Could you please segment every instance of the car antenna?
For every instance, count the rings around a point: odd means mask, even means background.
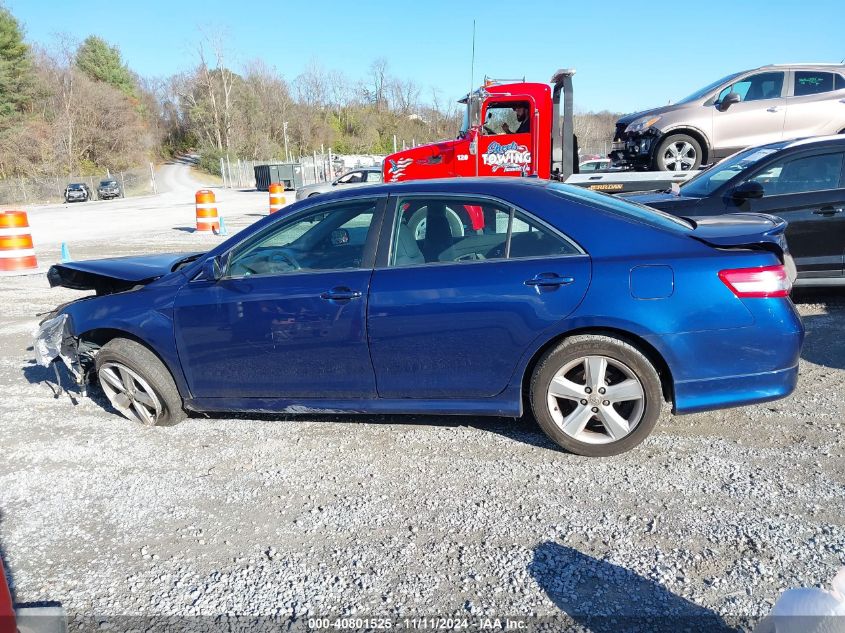
[[[472,36],[472,43],[471,66],[471,74],[470,87],[468,95],[470,99],[474,88],[474,71],[475,49],[476,22],[477,20],[473,19]]]

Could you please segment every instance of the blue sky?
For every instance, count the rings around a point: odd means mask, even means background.
[[[476,20],[475,84],[486,74],[499,78],[525,77],[530,81],[547,81],[558,67],[575,67],[575,105],[582,110],[632,111],[675,101],[730,72],[767,64],[799,61],[838,62],[845,58],[845,38],[842,27],[842,0],[806,0],[800,3],[780,0],[724,0],[667,2],[484,0],[472,2],[429,0],[409,3],[393,0],[265,0],[257,2],[174,0],[5,0],[5,4],[23,23],[29,40],[46,46],[61,32],[81,40],[92,32],[118,45],[131,68],[143,76],[164,76],[185,70],[196,63],[196,45],[204,31],[225,31],[232,66],[261,57],[291,81],[313,60],[325,68],[341,70],[352,80],[362,79],[374,58],[386,57],[391,74],[420,83],[426,100],[435,87],[444,99],[454,100],[467,91],[470,81],[472,22]]]

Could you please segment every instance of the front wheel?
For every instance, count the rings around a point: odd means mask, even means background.
[[[186,416],[182,406],[182,399],[168,369],[152,351],[135,341],[123,338],[115,338],[104,345],[96,355],[96,371],[102,389],[112,406],[126,418],[147,426],[171,426],[183,420]]]
[[[684,134],[670,134],[660,143],[654,157],[654,167],[661,171],[688,171],[698,169],[702,162],[702,149],[700,143],[691,136]]]
[[[561,447],[576,454],[594,457],[612,456],[627,451],[639,444],[651,433],[659,417],[662,405],[662,393],[660,379],[654,367],[640,351],[625,341],[602,335],[580,335],[571,337],[546,353],[539,361],[533,373],[530,390],[530,403],[535,418],[546,434]]]

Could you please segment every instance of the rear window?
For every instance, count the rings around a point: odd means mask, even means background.
[[[834,90],[834,74],[829,72],[796,71],[795,75],[794,96],[803,96],[827,92]]]
[[[618,215],[636,220],[660,228],[685,232],[693,229],[693,224],[687,220],[647,206],[625,200],[604,193],[554,182],[548,185],[548,189],[553,193],[574,202],[580,202],[595,206]]]
[[[835,82],[834,89],[837,90],[845,89],[845,79],[842,75],[836,74],[835,77]]]

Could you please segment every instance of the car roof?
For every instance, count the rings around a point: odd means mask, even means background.
[[[798,63],[776,64],[771,64],[760,67],[754,70],[770,69],[771,68],[781,69],[798,68],[805,69],[834,70],[845,70],[845,64],[839,63],[814,63],[800,62]]]
[[[491,177],[485,177],[449,178],[427,179],[371,184],[347,192],[343,190],[332,191],[324,196],[320,196],[320,200],[329,200],[335,198],[343,198],[366,195],[365,192],[377,195],[411,193],[464,193],[470,195],[505,195],[509,192],[515,192],[520,190],[544,188],[550,181],[532,177],[522,178]]]
[[[757,146],[755,147],[779,150],[788,149],[796,147],[813,146],[832,146],[845,145],[845,135],[841,134],[822,136],[810,137],[804,137],[782,140]]]

